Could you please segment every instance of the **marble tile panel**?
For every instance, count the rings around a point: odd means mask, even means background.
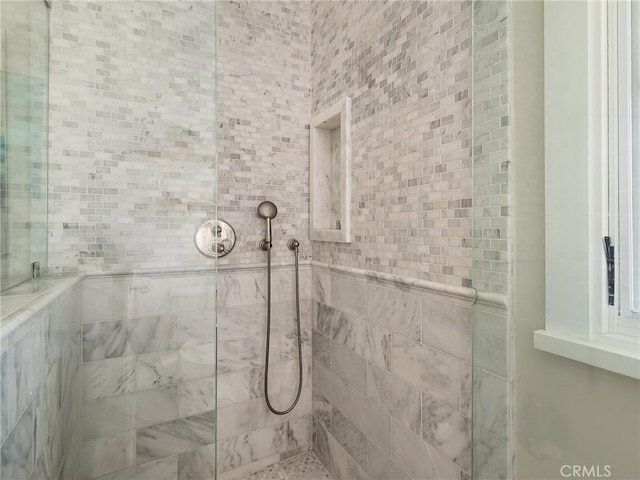
[[[130,279],[127,294],[127,319],[134,319],[166,315],[180,310],[175,310],[173,304],[176,298],[171,284],[171,280],[164,278],[134,277]]]
[[[444,302],[435,300],[429,297],[422,297],[422,342],[466,361],[471,361],[471,354],[472,332],[471,307],[455,304],[451,302]]]
[[[315,364],[316,376],[317,382],[314,382],[313,391],[322,396],[334,406],[343,412],[348,412],[349,400],[349,386],[345,381],[332,371],[321,364]]]
[[[422,305],[420,296],[403,291],[399,289],[380,286],[373,282],[367,283],[367,317],[369,321],[380,325],[414,340],[420,341],[422,314]]]
[[[298,418],[291,418],[288,423],[288,451],[293,451],[302,448],[310,448],[312,441],[312,416],[308,414]]]
[[[110,396],[133,392],[136,388],[136,359],[133,355],[129,357],[122,357],[85,363],[83,366],[83,398],[86,400],[92,400]]]
[[[263,396],[262,390],[263,376],[263,369],[259,368],[254,368],[250,369],[246,369],[224,374],[217,375],[217,403],[219,407],[245,401]]]
[[[367,457],[366,470],[372,480],[388,480],[392,479],[397,480],[413,480],[388,454],[383,451],[374,443],[368,440],[367,445]]]
[[[0,465],[3,478],[19,480],[27,480],[35,464],[34,425],[34,417],[33,404],[29,404],[28,408],[24,412],[18,420],[2,446],[0,457]]]
[[[159,460],[119,471],[99,477],[97,480],[176,480],[178,477],[178,455],[165,458]]]
[[[372,480],[370,476],[366,472],[353,458],[349,458],[347,466],[347,478],[350,480]]]
[[[96,322],[83,325],[83,358],[84,362],[94,361],[123,356],[127,353],[127,346],[129,335],[126,321],[110,321],[108,322]]]
[[[484,371],[478,368],[473,368],[473,420],[475,424],[483,428],[503,440],[508,441],[508,428],[509,382],[505,379]]]
[[[400,424],[396,421],[392,421],[393,435],[392,456],[395,462],[403,467],[414,479],[423,479],[430,478],[446,480],[459,480],[460,476],[460,469],[452,462],[420,438]]]
[[[177,416],[185,417],[199,414],[216,409],[216,380],[214,376],[183,382],[177,385]]]
[[[218,472],[224,472],[256,461],[276,454],[285,452],[288,448],[288,439],[289,429],[288,422],[284,422],[224,439],[218,442],[217,456],[218,468]]]
[[[470,471],[471,467],[471,424],[470,420],[451,408],[423,394],[422,399],[422,438],[455,463],[463,470]]]
[[[205,343],[196,345],[188,344],[180,346],[180,379],[186,380],[209,377],[215,375],[216,371],[216,343]]]
[[[361,465],[366,465],[367,453],[367,438],[353,423],[338,410],[333,407],[332,414],[332,428],[330,431],[334,437],[353,459]]]
[[[34,457],[37,461],[41,456],[43,452],[49,452],[50,435],[49,430],[50,421],[48,411],[48,404],[46,383],[42,383],[39,388],[37,393],[34,397],[33,403],[34,425]]]
[[[329,315],[319,320],[319,325],[326,331],[326,325],[330,323],[330,337],[336,342],[349,348],[367,360],[387,369],[391,369],[391,332],[387,329],[358,318],[327,307]]]
[[[242,339],[251,336],[250,326],[265,323],[265,304],[258,304],[256,305],[247,305],[232,307],[220,308],[217,313],[218,324],[217,336],[225,341],[237,339]]]
[[[217,280],[217,299],[219,308],[240,306],[241,305],[248,305],[261,304],[265,303],[267,286],[266,281],[266,272],[243,273],[219,274]]]
[[[332,407],[330,403],[321,395],[314,390],[313,392],[312,405],[312,410],[314,418],[326,428],[331,432],[332,426]]]
[[[328,368],[330,368],[330,342],[329,338],[318,331],[313,329],[312,336],[312,351],[314,361],[318,361]]]
[[[472,367],[470,363],[460,362],[460,404],[459,411],[468,418],[471,418],[472,414],[472,408],[471,410],[472,400]]]
[[[16,374],[15,360],[16,351],[13,347],[2,353],[0,361],[0,444],[4,443],[9,433],[15,424],[18,418],[18,378]]]
[[[128,335],[128,353],[135,354],[166,350],[173,348],[177,346],[177,323],[175,317],[170,315],[130,320],[127,325]],[[215,336],[211,334],[212,342]]]
[[[348,393],[348,407],[345,413],[348,417],[364,434],[381,448],[387,452],[391,452],[391,417],[364,395],[360,393],[353,388],[349,388]],[[334,430],[336,425],[333,425]]]
[[[167,350],[167,351],[147,353],[132,357],[135,361],[135,388],[138,390],[143,390],[159,386],[163,386],[176,384],[183,380],[181,373],[181,356],[179,350]]]
[[[328,305],[331,305],[331,276],[329,272],[320,271],[316,268],[312,268],[312,298],[314,301]]]
[[[135,428],[135,421],[136,403],[134,394],[124,394],[122,395],[105,397],[97,400],[85,400],[82,406],[82,417],[83,439],[88,440],[117,433]]]
[[[178,455],[178,480],[205,480],[215,478],[215,467],[216,457],[215,444],[210,444]]]
[[[409,339],[400,335],[393,335],[393,369],[395,374],[403,378],[422,391],[440,400],[454,408],[458,408],[460,391],[459,360],[422,344]]]
[[[420,392],[403,380],[373,365],[369,364],[367,373],[368,377],[367,384],[367,394],[370,399],[406,427],[416,433],[420,433],[421,405],[421,399]]]
[[[298,404],[292,412],[282,416],[275,415],[269,411],[263,398],[254,399],[244,402],[232,404],[218,409],[218,419],[217,438],[220,440],[233,437],[243,433],[268,427],[289,420],[311,414],[311,389],[303,389]],[[270,401],[274,407],[281,410],[291,404],[295,396],[295,390],[284,394],[270,395]]]
[[[196,343],[211,343],[215,341],[216,334],[221,335],[223,330],[228,327],[228,322],[220,320],[218,333],[216,333],[216,313],[212,310],[197,310],[193,311],[176,313],[172,314],[173,318],[175,319],[177,331],[177,345],[191,344]]]
[[[0,410],[1,428],[0,437],[4,440],[24,410],[31,401],[39,386],[43,381],[48,370],[48,363],[46,351],[46,326],[45,322],[47,314],[41,312],[31,328],[17,341],[3,353],[0,359],[0,378],[2,379],[0,387],[0,398],[1,406]]]
[[[298,337],[297,330],[291,330],[293,331],[282,332],[279,334],[280,338],[280,349],[279,356],[280,360],[297,359],[298,357]],[[311,352],[311,330],[304,328],[301,331],[301,346],[303,358],[310,358]]]
[[[70,340],[67,346],[63,352],[60,359],[60,379],[62,396],[61,398],[64,402],[65,396],[70,390],[71,383],[79,372],[82,360],[81,356],[82,342],[80,325],[73,326],[74,331],[71,334]]]
[[[83,471],[86,478],[92,479],[119,470],[131,467],[135,464],[135,431],[131,430],[111,435],[98,438],[84,442],[83,447]]]
[[[161,458],[195,449],[215,442],[216,433],[215,412],[213,411],[193,416],[183,418],[137,430],[136,435],[136,464],[141,464]]]
[[[295,272],[293,268],[286,268],[282,269],[277,269],[272,272],[272,301],[285,301],[295,299]],[[300,299],[309,299],[310,295],[311,281],[311,268],[300,268],[299,275],[299,289]],[[265,286],[265,293],[266,291],[266,284]]]
[[[138,429],[154,425],[176,419],[183,416],[179,414],[178,386],[174,385],[165,387],[158,387],[147,390],[139,391],[134,394],[135,402],[135,428]]]
[[[89,278],[84,280],[82,286],[83,290],[82,299],[82,313],[83,323],[89,323],[116,320],[123,320],[127,319],[127,312],[128,308],[127,303],[128,297],[129,279],[103,278]]]
[[[479,480],[505,480],[509,478],[509,463],[508,444],[503,440],[496,437],[482,428],[474,427],[473,437],[474,439],[473,472],[473,478]]]
[[[258,367],[264,365],[264,351],[266,339],[263,335],[258,335],[247,338],[226,341],[221,338],[218,344],[218,372],[222,374],[244,369]]]
[[[340,445],[330,433],[326,430],[324,426],[314,422],[313,431],[313,450],[332,477],[337,480],[348,480],[347,474],[349,455]]]
[[[367,392],[367,363],[365,359],[354,353],[350,350],[332,341],[330,344],[330,350],[332,370],[342,378],[346,382],[363,393]]]
[[[473,330],[474,356],[473,360],[475,365],[480,368],[487,370],[501,377],[508,378],[509,373],[508,344],[508,321],[505,315],[494,314],[478,308],[474,311]]]
[[[347,275],[336,274],[332,274],[331,281],[331,306],[348,314],[361,315],[367,311],[367,284],[366,280]]]
[[[339,310],[323,304],[317,304],[317,317],[316,322],[318,331],[327,336],[333,338],[333,324],[339,321],[342,323],[348,324],[347,315]]]
[[[299,369],[297,358],[296,360],[288,360],[270,364],[269,373],[269,389],[270,395],[289,393],[295,393],[298,387]],[[303,359],[303,375],[302,382],[304,391],[311,384],[311,366],[309,360]],[[264,369],[262,374],[264,376]]]

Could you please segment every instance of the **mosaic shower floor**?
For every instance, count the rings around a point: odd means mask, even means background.
[[[283,461],[253,473],[243,478],[242,480],[332,480],[332,478],[312,451]]]

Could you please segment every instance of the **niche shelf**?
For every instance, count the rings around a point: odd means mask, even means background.
[[[351,243],[351,173],[351,99],[347,96],[343,101],[332,106],[314,118],[311,123],[310,148],[310,197],[310,239],[316,241]]]

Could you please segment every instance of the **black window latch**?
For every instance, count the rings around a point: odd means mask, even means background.
[[[608,294],[608,305],[614,305],[615,293],[615,265],[614,246],[611,245],[611,237],[606,235],[603,239],[605,254],[607,265],[607,272]]]

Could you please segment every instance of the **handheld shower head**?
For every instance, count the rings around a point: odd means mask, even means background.
[[[271,228],[271,221],[277,214],[277,209],[276,205],[272,202],[268,201],[264,201],[259,204],[257,211],[259,216],[266,219],[267,224],[266,229],[265,239],[261,242],[260,246],[262,250],[270,250],[272,241]]]
[[[269,201],[264,201],[260,203],[257,210],[259,215],[263,218],[268,219],[273,219],[277,214],[277,208],[275,204]]]

